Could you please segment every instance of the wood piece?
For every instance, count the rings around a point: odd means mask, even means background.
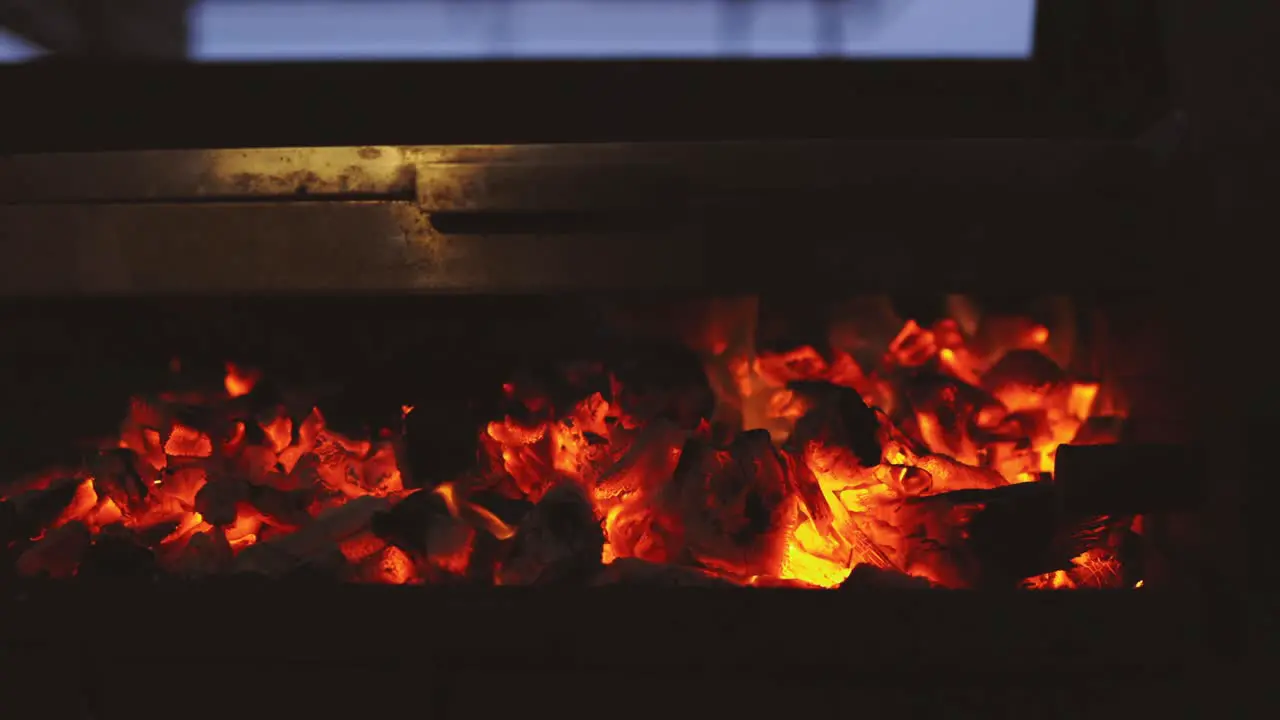
[[[1065,511],[1055,483],[1033,482],[986,490],[964,490],[908,500],[908,505],[919,507],[932,506],[947,516],[945,522],[952,525],[945,541],[949,550],[973,562],[973,566],[960,562],[966,585],[982,587],[1011,587],[1023,579],[1071,567],[1071,559],[1087,551],[1108,546],[1125,522],[1123,518],[1112,520],[1104,516],[1070,514]],[[951,509],[968,508],[962,513],[947,513]]]

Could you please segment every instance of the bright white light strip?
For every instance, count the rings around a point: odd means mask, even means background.
[[[817,3],[812,0],[756,0],[742,37],[726,37],[721,0],[369,0],[201,0],[192,11],[193,57],[204,60],[477,58],[790,56],[803,57],[819,54]],[[851,57],[1026,58],[1031,53],[1035,0],[847,0],[841,27],[841,54]]]

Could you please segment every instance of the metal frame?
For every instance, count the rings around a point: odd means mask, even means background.
[[[1169,221],[1159,198],[1166,174],[1134,144],[1103,141],[793,142],[760,143],[350,147],[58,154],[0,157],[0,248],[12,261],[0,269],[0,292],[10,295],[380,291],[502,292],[624,289],[753,290],[790,284],[856,284],[868,290],[926,286],[956,291],[1000,277],[1009,289],[1075,288],[1086,272],[1097,289],[1173,285],[1191,271],[1169,267],[1158,228]]]

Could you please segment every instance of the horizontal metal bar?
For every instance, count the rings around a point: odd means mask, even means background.
[[[340,147],[42,154],[0,157],[0,203],[187,201],[213,198],[223,200],[270,200],[304,197],[418,199],[425,210],[512,210],[670,206],[697,203],[735,193],[785,191],[793,194],[868,184],[901,183],[938,188],[1011,185],[1049,190],[1071,185],[1104,184],[1120,188],[1146,182],[1143,156],[1128,143],[1097,141],[938,141],[922,142],[824,142],[820,141],[630,144]]]
[[[509,226],[432,224],[432,214],[410,202],[186,204],[0,205],[0,295],[188,293],[426,292],[431,291],[492,293],[580,290],[676,290],[734,292],[776,289],[933,292],[980,290],[1022,291],[1135,289],[1174,286],[1194,281],[1191,266],[1161,248],[1166,233],[1143,226],[1144,212],[1127,204],[1070,196],[1045,205],[995,204],[918,209],[866,199],[852,207],[804,205],[696,212],[638,229],[548,223]]]

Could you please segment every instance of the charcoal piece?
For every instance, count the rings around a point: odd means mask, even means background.
[[[675,453],[683,444],[688,433],[671,420],[659,419],[647,424],[619,459],[599,477],[592,489],[594,498],[613,498],[649,488],[667,481],[671,476],[677,463]]]
[[[232,478],[223,477],[214,479],[204,485],[198,492],[195,498],[195,510],[201,514],[205,521],[216,527],[228,526],[236,521],[238,504],[247,501],[249,496],[249,485]]]
[[[247,488],[246,501],[275,524],[293,528],[301,527],[311,521],[311,516],[308,510],[315,498],[315,493],[310,490],[283,491],[273,487],[249,484]]]
[[[94,488],[99,497],[109,498],[123,510],[138,507],[147,498],[150,483],[141,476],[142,466],[133,452],[125,448],[112,448],[99,452],[91,465]]]
[[[625,586],[703,587],[716,588],[736,587],[733,583],[700,569],[669,564],[649,562],[635,558],[619,558],[602,568],[591,581],[590,585],[597,586],[620,585]]]
[[[212,531],[195,533],[189,537],[180,549],[176,557],[167,567],[175,574],[190,577],[203,577],[221,574],[230,567],[234,559],[234,553],[224,534],[221,530],[216,529]]]
[[[1117,444],[1113,445],[1061,445],[1057,450],[1055,465],[1055,480],[1060,490],[1066,511],[1079,515],[1096,514],[1121,515],[1192,510],[1200,507],[1204,494],[1203,482],[1208,470],[1208,456],[1204,449],[1194,446],[1170,444]]]
[[[154,550],[158,546],[167,538],[172,535],[180,527],[181,523],[178,519],[162,522],[134,532],[139,543]]]
[[[980,431],[984,419],[1004,413],[1004,408],[998,400],[983,389],[939,373],[917,372],[905,382],[905,397],[919,424],[923,425],[924,421],[917,418],[922,415],[932,419],[933,436],[921,438],[932,445],[940,442],[944,445],[933,450],[957,456],[968,446],[967,441]]]
[[[972,490],[991,489],[1008,485],[1008,481],[998,472],[992,469],[968,465],[945,455],[926,455],[915,459],[912,465],[928,473],[930,477],[932,491],[941,492],[956,490]]]
[[[44,489],[25,492],[7,500],[0,501],[0,546],[34,537],[57,520],[71,503],[82,481],[76,478],[64,478],[52,482]]]
[[[18,574],[27,577],[44,576],[55,579],[66,579],[74,575],[91,540],[90,530],[83,523],[72,521],[49,531],[39,540],[26,549],[17,559],[15,567]]]
[[[785,543],[785,531],[796,522],[797,502],[793,502],[787,472],[765,429],[741,433],[724,454],[699,445],[687,442],[673,481],[681,494],[678,506],[688,552],[702,564],[729,573],[751,575],[776,574]]]
[[[715,407],[715,398],[701,359],[686,346],[666,344],[640,344],[632,343],[625,346],[616,358],[607,363],[619,383],[618,401],[625,413],[643,423],[664,419],[685,430],[693,430],[706,418],[710,418]],[[607,386],[603,397],[609,397]]]
[[[509,553],[500,565],[497,577],[501,585],[581,584],[597,573],[600,567],[604,541],[603,530],[585,493],[573,483],[562,482],[547,492],[536,506],[521,522],[511,543]]]
[[[811,409],[797,423],[788,444],[788,449],[801,452],[807,443],[814,440],[846,448],[852,451],[865,468],[880,463],[882,450],[879,437],[880,421],[875,411],[867,405],[856,390],[814,380],[789,383],[788,388],[812,404]]]
[[[390,503],[384,498],[365,496],[350,500],[344,504],[321,512],[314,520],[294,532],[256,543],[241,551],[233,565],[234,572],[254,572],[271,576],[279,576],[309,564],[325,566],[335,551],[340,555],[339,543],[369,528],[374,516],[389,509]]]
[[[773,514],[779,501],[785,494],[787,470],[767,430],[754,430],[741,433],[730,447],[730,456],[733,467],[713,480],[713,493],[724,500],[746,490],[739,498],[746,523],[731,533],[730,537],[738,544],[747,544],[773,528]]]
[[[497,571],[501,561],[508,550],[508,541],[501,540],[488,533],[478,531],[474,538],[471,553],[464,576],[467,582],[475,585],[488,586],[494,583]]]
[[[504,523],[510,526],[516,526],[530,512],[535,505],[524,499],[510,497],[489,489],[483,489],[469,494],[467,498],[468,502],[491,513]]]
[[[371,529],[376,536],[388,543],[419,557],[426,557],[428,553],[428,536],[433,525],[452,520],[447,504],[440,494],[431,490],[418,490],[408,495],[395,505],[374,515],[371,522]]]
[[[1038,400],[1066,381],[1066,374],[1053,360],[1036,350],[1019,349],[1008,352],[981,376],[981,386],[1004,404],[1009,410],[1016,411],[1037,404]]]
[[[926,579],[909,575],[895,570],[879,568],[872,565],[863,563],[855,566],[846,580],[839,586],[839,590],[901,590],[930,589],[935,586]]]
[[[148,579],[156,577],[159,571],[155,553],[150,549],[138,543],[129,529],[117,524],[103,528],[89,548],[85,551],[77,577],[87,580]]]

